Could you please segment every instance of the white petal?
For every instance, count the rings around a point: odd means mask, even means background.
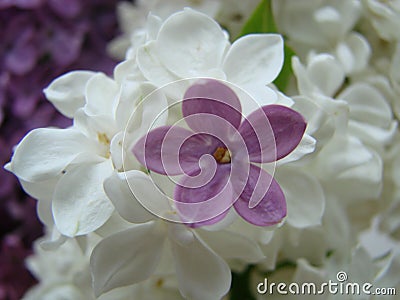
[[[321,151],[318,160],[319,167],[322,173],[323,178],[336,178],[348,170],[372,160],[373,155],[357,138],[347,135],[336,134],[326,146]]]
[[[389,77],[393,86],[395,91],[400,94],[400,45],[398,42],[395,49],[393,54],[392,61],[389,71]],[[397,106],[399,106],[400,105],[400,101],[396,101]],[[400,110],[398,110],[397,113],[400,114]]]
[[[293,98],[295,102],[292,108],[301,113],[305,118],[307,122],[307,127],[306,132],[314,137],[317,141],[317,147],[321,147],[332,138],[334,132],[342,129],[342,127],[346,128],[347,124],[348,110],[349,112],[348,104],[342,100],[335,100],[329,97],[316,93],[310,97],[304,96],[298,96]]]
[[[48,251],[53,251],[57,250],[69,240],[66,236],[62,235],[57,229],[57,228],[53,226],[53,228],[48,230],[51,230],[51,233],[46,235],[46,239],[40,241],[40,246],[43,250]]]
[[[128,180],[129,187],[131,191],[139,203],[141,205],[151,214],[160,217],[165,217],[171,213],[172,209],[169,200],[166,196],[160,189],[160,187],[153,182],[153,178],[140,171],[134,170],[126,173],[128,177],[125,178]],[[174,220],[179,217],[175,215]]]
[[[57,283],[53,282],[50,284],[44,285],[40,285],[36,286],[25,295],[24,294],[23,300],[34,300],[38,299],[45,300],[85,300],[85,297],[77,287],[71,284],[65,283]]]
[[[337,56],[346,72],[348,74],[362,71],[368,64],[371,54],[371,50],[370,46],[365,38],[361,35],[357,33],[350,33],[343,42],[338,45],[336,50]]]
[[[51,206],[52,208],[52,199],[42,199],[37,202],[37,204],[36,209],[39,220],[45,225],[49,228],[55,227],[54,226],[54,221]]]
[[[257,109],[261,106],[272,104],[275,104],[278,100],[278,93],[268,86],[262,83],[258,82],[243,84],[240,86],[249,96],[246,95],[246,97],[252,97],[244,103],[243,98],[240,98],[243,104],[242,107],[242,111],[243,115],[247,116],[256,109]],[[255,103],[257,106],[255,109],[253,109]]]
[[[382,160],[381,156],[361,143],[360,140],[353,136],[339,135],[335,135],[331,140],[321,151],[318,157],[314,162],[318,164],[320,175],[325,183],[324,187],[332,191],[336,196],[341,198],[341,201],[353,201],[363,199],[372,199],[380,195],[382,184]]]
[[[59,111],[66,116],[72,118],[74,114],[77,109],[83,107],[85,104],[85,88],[87,83],[96,73],[88,71],[73,71],[59,77],[52,82],[44,91],[46,97],[57,109]]]
[[[83,108],[77,110],[74,117],[74,122],[73,127],[85,135],[90,139],[95,140],[97,149],[97,153],[104,156],[108,150],[108,143],[104,143],[104,137],[99,139],[99,135],[106,135],[107,139],[111,139],[117,130],[116,123],[112,120],[110,116],[103,115],[91,116],[87,114]]]
[[[294,275],[293,282],[302,283],[315,283],[318,287],[323,283],[325,282],[326,278],[326,272],[311,265],[310,266],[310,262],[305,259],[301,258],[302,259],[297,260],[297,267]],[[316,297],[317,298],[311,297],[314,299],[325,299],[325,296],[324,296],[320,298]]]
[[[340,64],[335,58],[330,55],[326,54],[322,54],[316,56],[312,58],[307,67],[307,74],[312,82],[312,83],[316,85],[323,94],[329,96],[333,96],[335,93],[343,83],[345,76],[344,70]]]
[[[29,132],[19,144],[16,149],[12,158],[11,168],[13,173],[22,180],[31,182],[48,180],[61,174],[65,167],[79,155],[85,152],[93,152],[93,146],[88,143],[85,136],[76,130],[72,129],[60,129],[40,128]]]
[[[270,240],[265,244],[260,245],[262,246],[263,252],[267,258],[258,264],[264,269],[269,270],[274,270],[279,259],[278,255],[280,254],[284,237],[283,236],[280,232],[273,231],[271,235],[272,236]]]
[[[71,237],[86,234],[92,232],[104,224],[111,215],[114,209],[110,201],[104,192],[103,185],[104,180],[112,174],[113,169],[110,161],[107,160],[101,163],[93,164],[79,165],[68,171],[59,181],[54,194],[53,204],[52,208],[56,226],[62,234]]]
[[[377,286],[384,287],[394,287],[399,285],[400,284],[398,275],[400,271],[400,257],[398,251],[397,252],[389,261],[382,271],[379,273],[375,279],[375,283]]]
[[[372,259],[377,260],[381,258],[394,251],[398,244],[395,240],[392,239],[389,235],[382,231],[377,228],[378,224],[374,224],[368,229],[360,233],[358,239],[361,246],[366,250],[368,254]],[[377,223],[376,221],[372,223]]]
[[[221,299],[229,290],[231,282],[231,272],[229,267],[223,259],[216,254],[197,237],[193,242],[185,246],[179,244],[171,241],[172,248],[175,260],[176,273],[178,279],[179,289],[184,297],[188,299],[198,300],[211,299]]]
[[[150,12],[147,18],[146,26],[145,26],[147,34],[147,40],[154,40],[158,37],[157,36],[162,24],[162,19],[159,17],[155,15]]]
[[[115,38],[108,43],[106,49],[108,54],[114,59],[118,61],[124,60],[127,49],[130,47],[131,44],[129,39],[127,35],[122,35]]]
[[[61,176],[61,174],[58,176],[54,177],[47,180],[38,182],[33,182],[35,183],[25,181],[20,179],[20,183],[25,192],[35,199],[41,200],[45,199],[47,200],[51,200],[57,183]]]
[[[157,224],[152,222],[134,226],[130,229],[112,235],[102,240],[94,249],[91,256],[90,262],[93,279],[94,291],[97,297],[102,294],[115,288],[137,283],[149,277],[155,270],[161,257],[164,240],[161,232],[157,231]]]
[[[295,149],[293,152],[292,152],[287,156],[277,162],[278,167],[279,166],[290,162],[294,162],[299,160],[306,155],[314,152],[316,147],[317,140],[311,136],[306,133],[305,133],[302,139],[299,144]]]
[[[316,178],[302,171],[298,170],[298,168],[282,167],[277,169],[275,176],[277,180],[284,192],[287,203],[287,222],[291,225],[297,228],[304,228],[321,224],[322,217],[325,210],[325,197],[322,188]]]
[[[137,62],[140,69],[144,77],[157,86],[160,87],[172,82],[178,80],[178,77],[170,72],[160,61],[157,55],[156,50],[156,41],[152,41],[138,48],[137,55]],[[176,91],[173,95],[178,99],[182,92]]]
[[[103,115],[109,116],[113,119],[115,108],[118,90],[118,86],[116,82],[102,73],[98,73],[88,81],[85,92],[86,98],[86,104],[84,108],[86,114],[90,116],[94,116]]]
[[[386,145],[390,143],[396,134],[397,132],[398,125],[396,121],[394,121],[391,123],[389,128],[381,128],[367,123],[350,120],[349,123],[349,132],[354,135],[360,138],[364,143],[373,147],[381,147],[382,145]]]
[[[234,42],[228,52],[223,64],[223,68],[227,76],[228,80],[239,85],[251,82],[256,82],[262,84],[267,84],[272,82],[277,77],[281,70],[284,58],[283,41],[282,37],[280,35],[272,34],[251,34],[243,37]]]
[[[201,76],[206,76],[209,69],[220,66],[224,52],[228,42],[222,30],[216,21],[203,14],[190,9],[185,10],[174,14],[167,19],[162,26],[158,35],[156,52],[163,65],[170,71],[182,78]]]
[[[124,79],[129,76],[129,77],[134,76],[132,77],[140,76],[140,71],[137,66],[136,61],[135,59],[126,59],[118,64],[114,69],[113,76],[115,81],[119,84],[121,84]]]
[[[198,233],[204,241],[212,249],[219,255],[225,259],[240,259],[248,263],[255,263],[265,258],[264,254],[262,253],[261,249],[257,243],[249,238],[241,234],[234,232],[226,230],[219,231],[202,231]]]
[[[337,97],[348,102],[350,109],[350,118],[362,122],[372,125],[388,128],[392,120],[392,113],[390,105],[386,101],[382,94],[374,87],[365,83],[357,83],[350,86]]]
[[[116,170],[123,170],[123,160],[126,155],[126,154],[123,148],[124,132],[118,132],[112,139],[110,143],[110,148],[109,150],[111,154],[111,158],[114,166]]]
[[[121,86],[118,103],[116,110],[116,120],[119,128],[123,128],[124,129],[127,125],[130,118],[134,111],[137,104],[144,96],[141,89],[141,83],[135,78],[128,77],[123,79],[120,86]]]
[[[351,221],[344,207],[340,198],[339,199],[334,195],[336,194],[326,193],[326,211],[330,212],[325,214],[323,223],[324,223],[323,231],[325,235],[327,244],[328,242],[327,248],[334,251],[335,257],[343,258],[344,256],[347,260],[351,245],[355,244],[354,243],[354,239],[351,228],[355,228],[350,223]]]
[[[318,227],[310,227],[305,229],[301,229],[295,228],[288,226],[288,232],[285,244],[282,245],[281,251],[283,252],[283,256],[287,258],[288,260],[293,261],[299,258],[303,258],[312,264],[317,265],[321,265],[326,259],[326,254],[329,249],[328,245],[326,240],[329,238],[320,226]]]
[[[349,265],[349,272],[348,277],[357,282],[373,282],[376,272],[376,267],[372,259],[364,248],[358,247],[352,251],[352,259]]]
[[[192,243],[195,239],[194,233],[187,227],[184,225],[177,223],[171,223],[168,227],[168,231],[170,239],[174,242],[181,246],[185,247]]]
[[[145,135],[150,130],[156,127],[161,126],[166,124],[168,117],[168,102],[163,89],[157,89],[154,85],[147,83],[143,83],[138,88],[137,93],[140,95],[138,100],[134,107],[128,111],[129,115],[129,123],[127,126],[127,130],[135,135],[135,139],[138,139]]]
[[[145,190],[149,191],[144,196],[157,207],[157,199],[153,196],[151,192],[154,188],[153,184],[142,171],[129,171],[125,173],[120,173],[114,172],[113,175],[106,179],[104,183],[104,188],[107,195],[114,205],[119,214],[128,221],[134,223],[142,223],[154,219],[154,215],[145,208],[143,206],[135,197],[129,185],[138,185]],[[154,195],[157,197],[160,195],[156,194]],[[135,178],[136,175],[140,178]],[[137,181],[141,180],[141,182]]]
[[[366,147],[360,152],[367,151],[370,153],[371,157],[368,161],[356,166],[350,167],[346,170],[338,174],[336,183],[330,185],[329,187],[336,191],[337,196],[342,198],[342,201],[353,201],[366,199],[370,200],[371,199],[378,198],[381,194],[382,186],[383,166],[382,157],[374,151]],[[348,158],[353,157],[358,151],[354,149],[352,155],[347,154]]]
[[[95,234],[101,238],[104,238],[112,235],[118,232],[128,229],[132,227],[132,223],[129,222],[124,219],[119,215],[117,211],[114,211],[110,217],[102,226],[97,229],[96,228]],[[75,237],[76,239],[84,237],[88,237],[88,235],[83,235],[85,236],[81,236]]]
[[[307,96],[311,96],[317,89],[314,83],[309,77],[306,70],[305,66],[301,63],[299,58],[297,56],[293,56],[292,59],[292,68],[297,80],[297,87],[300,93],[300,95]]]

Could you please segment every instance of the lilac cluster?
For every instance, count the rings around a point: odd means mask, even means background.
[[[117,25],[115,13],[115,6],[119,0],[0,0],[0,152],[1,166],[7,162],[12,153],[12,148],[30,129],[48,126],[67,127],[71,122],[55,111],[52,105],[45,100],[42,90],[56,77],[70,70],[83,69],[100,71],[111,73],[116,62],[109,58],[105,51],[107,43],[117,34]],[[17,181],[12,174],[0,168],[0,252],[0,299],[20,299],[25,290],[35,282],[24,266],[24,258],[29,254],[32,241],[42,234],[42,228],[36,216],[35,201],[22,192]]]

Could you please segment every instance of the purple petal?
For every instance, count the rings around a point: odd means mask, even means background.
[[[188,174],[198,175],[199,167],[199,163],[201,158],[204,154],[208,154],[212,155],[218,147],[222,147],[224,144],[214,137],[208,134],[194,134],[186,139],[179,150],[179,163],[185,173]]]
[[[82,8],[82,4],[83,3],[78,0],[48,0],[48,3],[52,10],[62,17],[71,18],[75,17],[81,12]]]
[[[249,223],[259,226],[270,226],[279,223],[286,215],[286,204],[285,197],[278,183],[274,180],[272,176],[255,165],[250,165],[250,173],[245,187],[240,197],[234,204],[234,206],[238,214]],[[257,200],[258,204],[252,208],[250,208],[250,202]],[[261,197],[261,199],[253,199]]]
[[[260,108],[251,113],[243,122],[240,127],[239,131],[245,141],[250,159],[250,161],[258,163],[264,163],[276,161],[284,157],[294,150],[300,142],[305,131],[306,127],[306,123],[302,115],[290,108],[279,105],[268,105]]]
[[[7,53],[5,57],[5,64],[8,69],[14,74],[19,75],[23,75],[31,71],[35,64],[38,57],[38,52],[33,42],[35,31],[31,28],[26,28],[19,31],[14,44],[12,50]]]
[[[61,27],[56,29],[51,41],[49,41],[49,46],[52,56],[58,65],[64,66],[68,65],[78,58],[83,43],[86,30],[85,26],[80,26],[74,30],[70,30],[62,28]]]
[[[206,134],[196,134],[184,128],[176,126],[162,126],[151,131],[136,143],[132,150],[134,154],[141,164],[150,170],[165,175],[167,174],[172,176],[187,173],[185,174],[193,173],[197,175],[201,169],[199,163],[201,157],[205,154],[211,154],[221,143],[215,138]]]
[[[207,184],[199,184],[204,181],[203,178],[185,176],[175,188],[174,197],[176,201],[175,203],[179,214],[183,222],[194,228],[197,227],[214,224],[223,219],[226,215],[234,200],[233,195],[232,187],[229,181],[230,169],[229,163],[224,165],[217,165],[215,172]],[[200,186],[193,189],[187,186]]]
[[[39,7],[43,2],[45,0],[1,0],[0,3],[0,9],[7,8],[13,6],[24,9],[31,9]]]
[[[184,96],[182,107],[183,116],[186,117],[203,113],[204,114],[208,114],[215,115],[227,121],[235,128],[239,128],[241,120],[241,105],[237,96],[233,90],[226,85],[216,80],[208,79],[203,79],[189,87]],[[205,123],[195,118],[191,118],[186,120],[190,128],[198,132],[204,131],[204,127]]]

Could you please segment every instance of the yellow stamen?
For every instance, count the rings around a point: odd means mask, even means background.
[[[222,163],[220,164],[229,163],[231,162],[231,156],[229,150],[223,147],[218,147],[214,153],[213,155],[217,162]]]
[[[107,147],[107,150],[104,156],[108,159],[109,157],[110,159],[111,154],[109,149],[110,145],[110,141],[106,134],[104,133],[97,133],[97,137],[99,142]]]
[[[110,141],[106,134],[104,133],[99,133],[98,132],[97,137],[100,143],[105,144],[103,145],[109,146],[110,142]]]
[[[161,278],[159,278],[156,282],[156,287],[161,288],[163,286],[164,282],[165,281]]]

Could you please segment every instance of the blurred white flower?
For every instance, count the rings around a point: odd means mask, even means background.
[[[190,9],[186,9],[172,15],[160,25],[159,30],[154,40],[150,40],[137,50],[137,63],[145,78],[159,87],[180,79],[196,77],[208,77],[226,80],[238,86],[248,93],[261,105],[275,103],[277,99],[276,92],[266,85],[273,81],[281,71],[284,57],[283,48],[283,40],[281,36],[276,34],[259,34],[247,35],[237,40],[231,45],[222,29],[217,22],[205,15]]]
[[[398,29],[400,25],[400,1],[396,0],[390,1],[368,0],[362,0],[361,2],[366,13],[371,23],[378,34],[381,38],[387,41],[392,41],[396,42],[400,41],[400,34]]]
[[[122,34],[111,42],[108,47],[109,53],[118,59],[122,59],[126,57],[128,49],[132,47],[135,49],[146,39],[149,27],[147,18],[149,14],[157,16],[159,21],[164,20],[172,14],[188,7],[192,8],[209,16],[217,20],[229,33],[232,38],[238,37],[244,23],[249,17],[259,2],[258,0],[249,0],[245,2],[240,0],[176,0],[170,1],[152,0],[148,1],[140,0],[133,3],[129,2],[121,2],[117,7],[117,13]]]
[[[300,5],[297,1],[293,0],[275,1],[273,3],[274,14],[279,30],[284,34],[288,36],[288,43],[292,45],[296,51],[296,54],[302,58],[306,58],[310,51],[318,53],[322,52],[329,53],[335,56],[341,64],[346,74],[350,74],[360,72],[367,66],[371,50],[367,40],[359,33],[352,31],[360,16],[361,8],[359,1],[355,0],[328,0],[318,1],[310,0],[302,1]]]

